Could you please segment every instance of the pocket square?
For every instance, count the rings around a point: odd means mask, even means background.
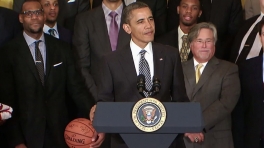
[[[71,3],[76,1],[74,0],[68,0],[67,4],[68,3]]]
[[[55,67],[60,65],[64,62],[59,62],[61,63],[58,63],[52,66]]]
[[[12,108],[7,105],[0,103],[0,120],[5,120],[11,118],[11,114],[13,110]]]

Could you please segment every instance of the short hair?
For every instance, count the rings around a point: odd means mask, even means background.
[[[202,9],[203,7],[201,0],[197,0],[199,1],[199,7],[200,5],[199,9],[202,10],[204,9]],[[180,5],[183,0],[180,0],[178,4],[177,5],[177,6],[181,6]]]
[[[188,35],[188,40],[190,43],[195,39],[197,38],[199,34],[201,29],[210,29],[213,33],[214,39],[214,43],[216,43],[217,39],[217,31],[215,25],[211,24],[213,23],[202,22],[202,23],[197,24],[191,28],[191,29]]]
[[[42,9],[43,9],[42,4],[41,6],[40,0],[25,0],[22,5],[20,10],[22,14],[22,12],[24,4],[24,3],[29,2],[38,2],[40,4],[41,8]]]
[[[133,3],[132,3],[125,7],[125,8],[122,13],[122,21],[127,24],[129,24],[131,17],[131,15],[132,11],[137,9],[149,7],[148,8],[150,7],[146,4],[142,2],[135,2]]]
[[[258,27],[259,35],[261,35],[263,26],[264,26],[264,20],[261,20],[259,23],[258,25],[257,23]]]

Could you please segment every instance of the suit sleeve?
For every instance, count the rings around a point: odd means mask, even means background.
[[[110,69],[109,64],[106,59],[105,57],[101,59],[103,60],[102,61],[100,65],[100,74],[98,86],[98,97],[97,102],[103,101],[106,102],[113,102],[114,100],[114,87],[113,80],[112,78]]]
[[[78,71],[80,71],[81,75],[85,78],[85,82],[86,86],[90,91],[91,92],[94,99],[96,100],[97,94],[96,86],[93,78],[91,74],[90,75],[91,56],[90,58],[91,53],[89,36],[88,35],[89,30],[87,26],[86,27],[86,22],[83,17],[83,15],[79,15],[76,19],[74,32],[73,37],[73,47],[75,54],[75,58],[77,66]]]
[[[226,75],[224,76],[222,81],[221,88],[220,98],[207,107],[207,109],[203,111],[204,122],[205,124],[205,128],[206,132],[208,130],[218,123],[225,119],[227,115],[230,115],[238,100],[240,95],[240,83],[238,74],[238,70],[237,66],[232,64],[227,71]]]
[[[233,2],[231,8],[230,18],[229,22],[231,22],[227,25],[229,25],[228,29],[229,31],[229,35],[235,36],[242,24],[243,20],[243,12],[241,2],[241,0],[233,0]]]
[[[91,94],[87,89],[84,82],[83,78],[80,75],[76,70],[74,62],[74,60],[72,52],[69,48],[65,47],[63,48],[65,49],[69,49],[64,51],[68,51],[66,56],[67,64],[67,88],[71,96],[79,109],[88,115],[92,106],[94,105],[94,100]]]
[[[156,3],[154,10],[153,11],[155,12],[152,12],[154,16],[155,24],[156,31],[155,32],[155,36],[158,36],[163,34],[166,33],[166,24],[167,8],[167,0],[157,0]]]
[[[6,134],[8,140],[9,146],[14,147],[19,144],[25,143],[21,127],[20,127],[18,107],[16,97],[15,88],[15,84],[13,76],[11,57],[12,54],[7,53],[8,49],[4,47],[1,49],[0,58],[0,102],[8,105],[12,107],[13,111],[11,119],[7,120],[5,124],[8,132]]]
[[[174,59],[175,59],[173,79],[173,86],[171,87],[172,89],[172,101],[179,102],[189,102],[189,100],[187,96],[185,85],[183,72],[182,65],[180,59],[179,53],[178,51],[174,51],[175,55]]]

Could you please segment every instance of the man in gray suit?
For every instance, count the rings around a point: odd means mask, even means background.
[[[187,94],[191,102],[200,102],[201,104],[204,120],[204,125],[205,125],[203,133],[204,137],[204,141],[198,141],[199,143],[192,144],[189,139],[190,138],[184,137],[186,148],[195,148],[199,147],[204,148],[234,148],[231,130],[231,113],[238,100],[240,93],[240,85],[238,73],[238,69],[236,65],[226,61],[218,59],[214,57],[215,49],[215,44],[217,40],[217,34],[215,26],[209,23],[201,23],[194,26],[189,33],[188,39],[190,43],[190,48],[193,54],[193,59],[186,62],[182,63]],[[199,140],[199,136],[194,138]]]

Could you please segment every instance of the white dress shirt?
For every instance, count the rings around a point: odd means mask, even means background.
[[[141,58],[140,52],[142,49],[133,42],[131,38],[130,45],[130,46],[132,54],[135,67],[137,74],[138,76],[139,74],[139,68],[140,56]],[[144,49],[145,51],[146,49],[145,58],[147,61],[150,69],[151,79],[152,81],[154,74],[153,53],[152,48],[152,44],[150,41]]]
[[[249,54],[248,54],[246,59],[248,59],[259,56],[259,55],[262,45],[259,38],[259,34],[257,33],[253,44],[251,49],[250,50]],[[238,55],[236,60],[237,60],[242,50],[243,49],[247,39],[250,34],[254,28],[257,23],[261,21],[261,20],[264,15],[261,11],[261,14],[255,22],[249,29],[247,33],[245,35],[241,43],[241,45],[239,51],[239,55]]]

